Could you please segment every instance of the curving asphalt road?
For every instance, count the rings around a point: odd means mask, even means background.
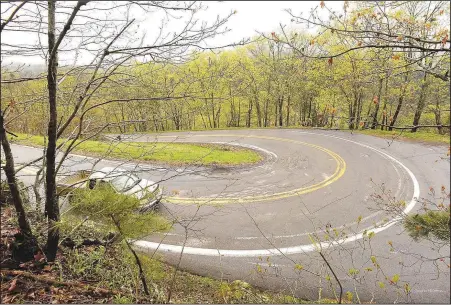
[[[181,267],[199,274],[231,279],[242,279],[267,289],[283,289],[300,297],[317,298],[319,288],[324,287],[323,296],[333,296],[324,277],[326,270],[316,247],[321,247],[343,286],[345,291],[357,291],[361,299],[382,302],[400,301],[449,303],[450,297],[449,259],[437,264],[425,259],[440,256],[449,256],[449,248],[438,249],[429,243],[412,241],[393,218],[377,204],[374,195],[381,194],[383,189],[396,199],[406,201],[405,212],[414,212],[418,209],[417,198],[428,197],[429,187],[437,188],[450,185],[450,166],[446,146],[434,146],[393,141],[352,133],[286,129],[266,129],[168,133],[147,135],[138,134],[127,136],[125,141],[202,142],[218,142],[249,147],[258,151],[264,156],[264,162],[251,166],[235,168],[225,167],[199,167],[173,168],[103,160],[95,166],[100,167],[115,164],[134,169],[143,177],[158,181],[164,186],[166,195],[161,212],[178,220],[173,231],[163,235],[155,234],[135,243],[143,252],[164,254],[164,259],[176,264],[183,250]],[[90,167],[95,160],[73,154],[66,163],[66,171]],[[38,149],[14,145],[17,162],[24,162],[43,153]],[[333,232],[346,232],[336,238],[335,244],[325,240],[324,229]],[[399,288],[389,284],[385,277],[391,278],[395,273],[400,275]],[[312,245],[311,236],[316,233],[321,236],[323,243]],[[376,257],[380,267],[379,271],[372,265],[371,256]],[[376,233],[369,241],[364,235],[364,230]],[[412,290],[406,296],[404,283],[408,283]],[[22,174],[33,174],[33,169],[27,168]],[[350,269],[360,270],[358,274],[349,275]],[[386,282],[384,289],[379,286],[379,281]]]

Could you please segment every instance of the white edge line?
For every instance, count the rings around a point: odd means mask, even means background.
[[[157,249],[162,252],[181,253],[182,249],[184,254],[198,255],[203,256],[247,257],[272,256],[295,254],[311,252],[315,251],[319,247],[324,249],[336,245],[343,244],[362,239],[364,236],[363,232],[350,237],[336,241],[332,243],[328,242],[323,242],[316,245],[310,244],[289,247],[269,249],[243,250],[234,250],[216,249],[189,247],[184,247],[176,245],[164,244],[142,240],[135,241],[133,245],[142,250],[153,250]],[[414,189],[413,196],[411,200],[402,213],[408,214],[413,209],[420,195],[420,191],[419,184],[414,174],[403,163],[386,153],[370,146],[344,138],[328,135],[306,132],[299,132],[301,133],[326,136],[350,142],[367,148],[375,151],[387,157],[394,162],[400,165],[409,175],[413,183]],[[376,234],[389,228],[401,220],[401,216],[397,216],[392,221],[370,231]]]
[[[229,145],[236,146],[253,149],[267,154],[272,156],[275,160],[276,159],[278,158],[277,154],[276,154],[273,152],[255,145],[239,143],[227,142],[210,142],[208,143],[220,144],[224,144]]]

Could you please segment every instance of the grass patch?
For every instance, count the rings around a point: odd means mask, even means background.
[[[74,228],[76,218],[68,219],[66,213],[61,221],[72,225],[60,227],[62,237],[70,237],[77,246],[73,248],[63,243],[59,248],[55,263],[32,261],[18,265],[14,272],[29,274],[34,278],[18,275],[4,275],[2,268],[1,303],[80,303],[110,303],[121,304],[144,303],[165,303],[172,288],[171,303],[182,304],[218,304],[227,303],[231,304],[292,303],[311,303],[290,295],[259,289],[243,281],[219,280],[178,270],[173,286],[174,267],[160,261],[160,257],[156,255],[152,258],[145,254],[138,253],[150,291],[150,295],[145,295],[142,288],[135,259],[123,242],[119,240],[111,244],[82,246],[80,242],[86,239],[95,240],[104,240],[105,232],[98,226],[85,222]],[[2,233],[5,237],[5,244],[1,244],[1,261],[11,260],[11,252],[6,245],[13,242],[17,226],[12,206],[1,209],[1,219]],[[33,218],[34,230],[45,225],[45,219]]]
[[[172,295],[171,302],[178,303],[230,304],[244,304],[248,303],[257,304],[290,304],[311,303],[304,300],[289,295],[258,289],[247,283],[239,280],[234,281],[224,280],[219,280],[207,277],[196,275],[183,271],[178,271]],[[145,263],[146,266],[153,266],[154,270],[158,270],[158,272],[154,271],[151,280],[159,287],[164,287],[162,291],[166,295],[171,284],[174,267],[168,265],[148,258]]]
[[[177,165],[195,164],[198,165],[238,165],[253,164],[262,160],[262,156],[253,150],[246,148],[228,145],[214,144],[173,143],[163,143],[127,142],[115,143],[100,141],[89,140],[82,142],[78,141],[72,152],[86,155],[109,158],[145,161]],[[17,133],[18,137],[11,137],[11,143],[35,146],[44,146],[44,137]],[[67,140],[61,139],[57,141],[60,144]]]
[[[404,140],[418,142],[424,142],[434,144],[432,143],[446,144],[450,144],[450,138],[449,134],[441,135],[437,133],[425,132],[418,131],[414,133],[410,132],[410,130],[406,130],[401,133],[401,131],[388,131],[376,129],[374,130],[363,130],[353,131],[359,133],[385,138],[391,139],[395,138],[397,140]]]
[[[139,254],[146,278],[151,287],[151,296],[147,298],[147,302],[165,303],[170,289],[172,289],[171,303],[180,304],[195,303],[214,304],[291,304],[312,303],[305,300],[281,293],[262,290],[242,281],[219,280],[208,277],[193,274],[180,270],[177,273],[173,287],[172,282],[175,268],[156,259],[143,254]],[[64,249],[59,257],[59,267],[53,267],[54,272],[60,272],[63,281],[78,281],[95,283],[95,286],[115,290],[121,290],[123,294],[114,296],[112,303],[127,303],[144,302],[140,283],[137,277],[137,271],[133,257],[122,246],[108,247],[99,246],[72,250]]]

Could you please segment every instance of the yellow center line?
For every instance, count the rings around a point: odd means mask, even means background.
[[[265,139],[299,144],[311,147],[327,153],[336,162],[337,166],[333,174],[326,179],[318,183],[309,186],[272,194],[240,197],[212,197],[214,198],[204,197],[193,198],[185,197],[164,197],[164,200],[170,203],[185,204],[189,203],[192,204],[205,204],[216,205],[232,203],[246,203],[263,201],[276,200],[300,195],[312,192],[327,186],[338,180],[338,179],[342,177],[346,170],[346,163],[339,155],[332,151],[317,145],[299,141],[283,138],[264,136],[240,135],[193,135],[200,137],[230,137],[253,138]],[[174,136],[160,136],[169,138]]]

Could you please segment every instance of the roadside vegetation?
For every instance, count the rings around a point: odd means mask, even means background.
[[[450,134],[440,134],[433,132],[420,132],[412,133],[408,131],[396,131],[374,130],[358,130],[356,132],[368,135],[401,141],[405,141],[425,143],[434,144],[450,144]]]
[[[164,143],[152,142],[113,142],[89,140],[80,140],[75,142],[72,152],[90,156],[127,160],[142,161],[154,163],[163,163],[173,165],[220,165],[224,166],[231,165],[240,165],[253,164],[262,160],[262,156],[253,150],[246,148],[233,145],[221,144],[214,144],[176,143],[168,142]],[[22,134],[17,134],[17,137],[11,136],[11,143],[41,147],[45,145],[45,140],[43,136],[37,136]],[[63,149],[67,148],[70,142],[66,139],[60,139],[56,142]]]
[[[408,131],[403,131],[373,130],[368,129],[364,130],[355,130],[354,132],[368,135],[381,138],[394,140],[399,141],[413,142],[417,143],[434,144],[450,144],[450,138],[449,134],[440,134],[433,132],[418,132],[412,133]]]
[[[281,293],[260,290],[243,281],[217,280],[184,272],[164,263],[158,254],[151,255],[135,252],[130,248],[129,239],[157,231],[161,232],[169,229],[167,221],[154,213],[138,214],[132,212],[140,203],[131,197],[119,196],[107,188],[89,191],[79,191],[72,202],[73,208],[69,213],[64,213],[59,226],[62,238],[55,261],[51,263],[47,262],[42,252],[37,252],[32,260],[24,263],[14,260],[17,242],[17,224],[12,207],[2,203],[1,214],[1,230],[2,234],[1,253],[1,303],[115,303],[119,304],[142,303],[228,303],[308,303],[303,300]],[[38,240],[40,244],[45,242],[45,221],[31,205],[27,204],[28,215],[33,222],[33,230],[38,233]]]
[[[449,143],[450,127],[450,2],[443,1],[345,1],[337,13],[322,0],[309,12],[286,11],[286,20],[280,20],[280,27],[252,38],[215,46],[214,38],[228,32],[227,23],[238,11],[223,12],[216,18],[204,21],[208,7],[199,2],[173,1],[46,1],[4,1],[1,6],[1,65],[0,130],[2,179],[0,199],[13,204],[14,210],[2,207],[2,256],[2,303],[35,302],[69,302],[71,296],[78,302],[222,302],[229,303],[302,302],[295,298],[262,292],[241,282],[232,283],[189,275],[158,262],[156,258],[137,254],[129,242],[138,236],[168,230],[168,222],[155,213],[137,216],[135,200],[112,193],[78,193],[71,214],[61,210],[56,181],[63,171],[73,171],[76,165],[67,166],[69,153],[77,153],[107,158],[178,164],[233,165],[258,163],[262,156],[251,150],[227,146],[168,143],[134,143],[121,140],[101,141],[104,134],[146,133],[173,130],[212,130],[224,128],[316,128],[328,130],[350,130],[390,138]],[[365,230],[363,244],[339,253],[354,261],[355,255],[367,255],[367,266],[345,266],[344,261],[333,261],[332,247],[316,248],[319,264],[292,262],[301,280],[304,272],[317,276],[320,296],[325,286],[339,303],[361,301],[356,288],[366,274],[377,274],[384,277],[375,289],[384,289],[410,301],[412,286],[402,275],[382,272],[380,261],[385,258],[373,255],[370,243],[376,233]],[[403,219],[408,233],[413,239],[449,245],[449,237],[444,228],[449,217],[449,192],[442,204],[418,211],[418,216]],[[28,163],[38,169],[31,185],[22,184],[18,177],[17,155],[11,143],[20,143],[43,147],[43,154]],[[411,254],[421,266],[404,266],[402,270],[420,277],[424,263],[449,269],[449,253],[424,258],[420,252]],[[346,291],[335,271],[341,268],[354,285],[354,292]],[[329,236],[329,224],[324,235],[329,241],[339,240],[348,233],[335,231]],[[23,188],[35,194],[37,204],[32,209]],[[396,202],[392,210],[399,215],[403,204]],[[387,210],[386,200],[379,205],[382,212]],[[311,238],[312,245],[325,240]],[[389,241],[390,251],[399,246]],[[404,255],[404,248],[395,251]]]

